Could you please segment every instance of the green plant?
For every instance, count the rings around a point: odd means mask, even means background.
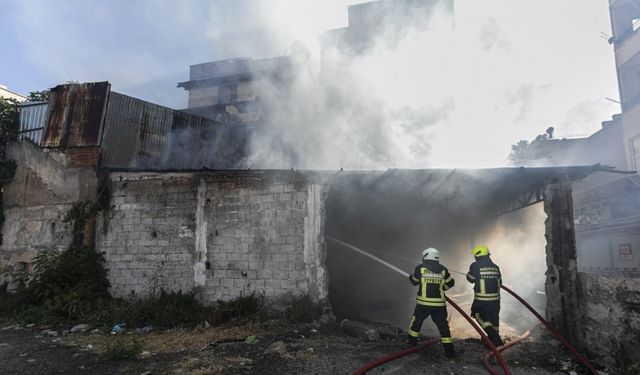
[[[67,317],[74,319],[87,317],[99,305],[110,299],[108,291],[109,285],[102,255],[90,248],[71,248],[63,252],[42,252],[34,258],[34,272],[19,292],[32,305],[44,306],[52,316]]]
[[[94,218],[98,210],[96,203],[92,201],[82,201],[74,204],[70,210],[66,214],[63,220],[64,223],[72,223],[73,227],[73,246],[79,247],[83,245],[85,225],[93,218]]]
[[[16,139],[19,127],[19,121],[18,102],[12,99],[0,98],[0,229],[5,219],[3,210],[2,195],[2,185],[14,176],[16,168],[16,163],[12,160],[7,160],[6,153],[6,148],[8,143]],[[0,245],[2,242],[2,235],[0,232]]]
[[[126,336],[124,337],[116,337],[109,341],[104,350],[100,354],[101,358],[106,361],[116,361],[134,358],[142,351],[142,344],[140,339],[135,336]]]

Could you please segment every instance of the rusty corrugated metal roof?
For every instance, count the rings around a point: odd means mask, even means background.
[[[42,147],[68,147],[95,146],[99,145],[105,109],[110,89],[109,82],[97,82],[95,83],[73,84],[59,85],[51,90],[50,108],[49,117],[42,142]]]
[[[195,115],[151,103],[111,91],[108,81],[93,83],[60,85],[51,90],[48,119],[44,120],[45,127],[41,147],[66,148],[100,146],[102,150],[101,166],[108,168],[153,169],[220,169],[243,168],[251,128],[245,125],[225,124]]]
[[[112,92],[110,97],[105,119],[104,135],[102,140],[103,156],[103,165],[107,167],[152,168],[158,168],[163,165],[166,159],[168,143],[167,139],[171,132],[174,111],[169,108],[117,93]]]

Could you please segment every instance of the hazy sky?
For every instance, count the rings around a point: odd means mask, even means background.
[[[530,139],[552,125],[558,136],[573,137],[592,133],[619,108],[604,97],[618,98],[612,47],[600,35],[601,31],[610,34],[608,2],[604,0],[455,0],[455,32],[442,31],[430,37],[441,41],[403,51],[407,64],[399,69],[383,65],[370,69],[381,78],[374,83],[382,90],[392,89],[408,101],[419,99],[438,105],[439,98],[454,97],[456,109],[433,141],[432,166],[485,166],[503,164],[510,145],[520,139]],[[186,107],[186,91],[176,88],[176,82],[187,80],[189,65],[213,60],[242,56],[265,57],[283,54],[294,40],[303,40],[318,61],[318,34],[325,30],[347,25],[347,5],[363,1],[335,0],[236,0],[168,1],[0,0],[0,83],[19,93],[48,88],[67,81],[111,81],[113,90],[175,108]],[[411,85],[417,74],[433,84]]]

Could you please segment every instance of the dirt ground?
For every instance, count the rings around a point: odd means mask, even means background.
[[[0,374],[134,374],[139,375],[162,374],[187,374],[192,375],[215,374],[233,375],[238,374],[349,374],[369,361],[406,348],[404,336],[394,337],[371,342],[348,336],[337,327],[316,330],[310,325],[289,325],[272,322],[266,325],[249,325],[238,327],[206,328],[111,335],[106,331],[77,333],[60,332],[57,336],[41,327],[0,326]],[[477,374],[487,373],[479,361],[486,350],[477,339],[456,340],[457,358],[450,360],[445,358],[439,345],[390,363],[369,372],[369,374]],[[547,338],[535,334],[504,354],[513,374],[561,374],[580,373],[561,350]],[[109,345],[124,340],[131,340],[141,343],[136,358],[120,360],[106,359],[104,352]]]

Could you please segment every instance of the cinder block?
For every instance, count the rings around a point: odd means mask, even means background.
[[[301,271],[289,271],[288,274],[288,279],[297,281],[304,280],[306,277],[305,272]]]
[[[227,254],[227,260],[232,261],[241,261],[242,259],[242,254],[233,252]]]
[[[234,287],[237,288],[242,289],[248,284],[248,280],[244,279],[234,279]]]
[[[249,269],[249,263],[247,262],[236,262],[234,265],[234,269],[242,271],[245,271]]]
[[[281,286],[281,280],[265,280],[265,285],[269,290],[269,288],[273,289],[280,288]]]
[[[283,191],[286,192],[294,192],[298,191],[295,186],[291,184],[288,184],[283,186]]]
[[[258,278],[268,280],[272,278],[273,274],[273,273],[271,269],[258,269],[257,272],[257,276]]]
[[[282,280],[281,283],[281,287],[284,289],[292,289],[296,288],[296,281],[292,280]]]
[[[284,191],[284,186],[282,185],[270,185],[272,186],[267,186],[265,190],[267,194],[268,193],[283,193]]]

